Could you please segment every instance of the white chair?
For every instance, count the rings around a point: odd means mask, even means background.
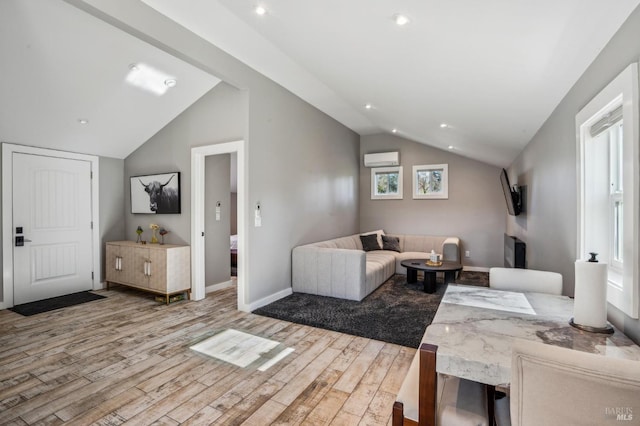
[[[640,362],[606,357],[531,341],[517,340],[514,344],[512,354],[510,413],[511,421],[514,426],[544,425],[583,426],[592,426],[631,424],[637,424],[640,408]],[[496,412],[497,425],[503,426],[498,417],[500,413]]]
[[[410,425],[427,426],[454,426],[488,426],[489,422],[487,410],[487,387],[479,383],[436,373],[436,358],[437,346],[422,343],[414,358],[399,392],[393,408],[393,426]]]
[[[562,295],[562,275],[554,272],[543,271],[527,269],[512,268],[492,267],[489,272],[489,287],[493,289],[526,292],[537,292],[558,295]]]

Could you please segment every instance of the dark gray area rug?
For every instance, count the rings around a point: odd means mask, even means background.
[[[406,275],[395,275],[360,302],[329,297],[300,293],[293,294],[256,310],[252,313],[293,322],[415,348],[419,346],[426,327],[431,323],[446,289],[439,277],[437,291],[432,294],[424,293],[422,283],[407,284]],[[462,284],[488,286],[488,273],[463,271],[455,282]]]
[[[14,306],[14,307],[8,309],[24,316],[29,316],[62,308],[80,304],[105,298],[105,296],[92,293],[88,291],[85,291],[52,298]]]

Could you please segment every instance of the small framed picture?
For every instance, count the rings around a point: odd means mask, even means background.
[[[413,166],[413,199],[448,199],[448,164],[437,164],[433,165],[421,165]]]
[[[181,214],[180,191],[180,172],[171,172],[151,175],[133,176],[130,179],[131,203],[131,213],[154,214]]]

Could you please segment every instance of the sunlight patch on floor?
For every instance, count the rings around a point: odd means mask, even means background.
[[[227,329],[190,347],[194,351],[232,364],[242,368],[246,368],[253,365],[258,366],[258,371],[265,371],[294,351],[294,348],[285,348],[278,342],[232,329]]]

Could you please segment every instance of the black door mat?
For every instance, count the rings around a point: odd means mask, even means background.
[[[14,307],[8,309],[24,316],[29,316],[58,309],[80,304],[105,298],[105,296],[92,293],[88,291],[75,293],[28,303],[14,306]]]

